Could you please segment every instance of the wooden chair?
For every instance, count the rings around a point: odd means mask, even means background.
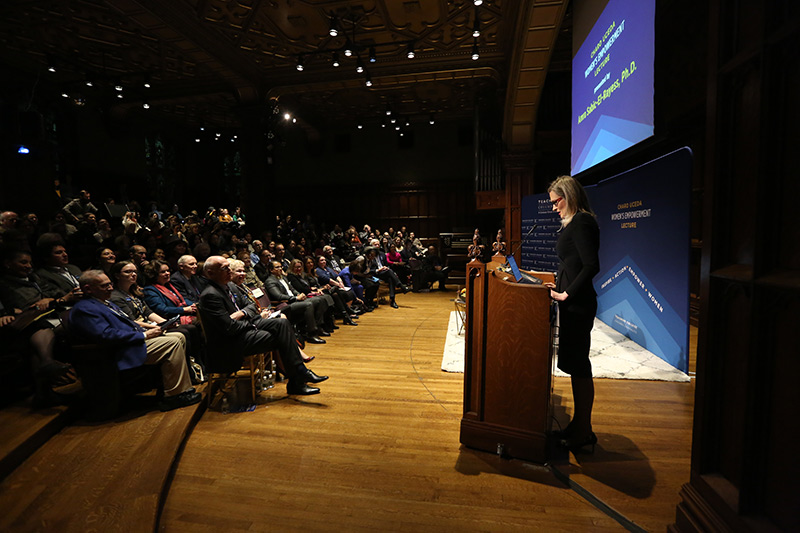
[[[227,374],[221,373],[208,373],[208,386],[207,390],[208,406],[211,408],[215,406],[215,389],[221,386],[222,395],[228,396],[232,387],[236,387],[237,382],[246,378],[249,382],[249,397],[251,404],[255,404],[259,395],[266,389],[271,388],[270,384],[274,384],[274,374],[271,370],[274,366],[274,351],[245,356],[241,369],[235,372]],[[202,310],[198,309],[197,319],[204,340],[207,344],[206,332],[203,327]]]

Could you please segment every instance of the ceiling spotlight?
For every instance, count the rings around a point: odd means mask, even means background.
[[[393,117],[390,118],[390,122],[393,124],[396,123],[397,118],[393,116]]]
[[[55,74],[56,70],[55,66],[51,64],[51,65],[48,66],[48,71]]]
[[[148,101],[146,100],[144,100],[142,104],[143,109],[150,109],[150,105]]]
[[[433,125],[435,122],[435,118],[434,114],[431,114],[429,118],[429,124]]]
[[[233,142],[231,143],[235,142],[235,138],[233,136],[230,140],[230,142]]]
[[[233,135],[233,137],[232,137],[234,140],[238,139],[238,135]]]
[[[150,77],[151,76],[147,75],[144,80],[143,85],[144,88],[151,88],[151,82]]]
[[[385,113],[388,117],[389,116],[393,113],[392,112],[390,107],[387,103]]]
[[[407,58],[412,60],[415,56],[414,46],[413,43],[409,43],[407,49]]]
[[[28,154],[30,153],[30,149],[28,147],[24,146],[19,146],[18,150],[17,151],[18,154]]]
[[[480,21],[477,15],[477,9],[474,23],[472,37],[476,38],[480,37]]]
[[[330,25],[329,34],[332,38],[338,36],[337,18],[336,15],[332,15],[330,19]]]
[[[338,52],[333,51],[335,52],[332,52],[332,66],[335,67],[339,67],[340,65]]]
[[[196,139],[195,137],[195,142],[198,143],[202,140],[198,137]]]
[[[410,119],[407,118],[405,121],[404,126],[406,127],[410,127]]]
[[[359,56],[358,60],[357,58],[356,68],[356,72],[359,73],[363,73],[364,71],[364,66],[362,61]]]
[[[122,86],[120,81],[116,81],[114,86],[115,90],[119,92],[123,91],[123,86]]]
[[[297,121],[297,119],[296,118],[292,118],[292,123],[296,123]]]
[[[296,68],[298,71],[303,71],[304,69],[303,60],[303,56],[301,53],[298,57],[297,61]]]
[[[217,138],[221,137],[221,133],[217,132],[216,134],[215,132],[215,137]]]
[[[370,76],[368,74],[365,81],[365,85],[368,87],[370,87],[374,84],[373,83]]]
[[[369,51],[369,62],[374,63],[377,61],[375,47],[370,45]]]
[[[60,95],[65,98],[69,98],[69,97],[68,93],[65,92]]]
[[[201,130],[199,131],[205,131],[205,128],[203,124],[201,124],[199,129]]]
[[[345,45],[344,54],[347,57],[351,57],[353,53],[352,47],[353,49],[353,47],[351,43],[348,38],[348,40]]]
[[[357,127],[359,130],[363,129],[363,124],[359,123],[358,123]]]
[[[120,99],[122,99],[124,96],[121,92],[119,93],[117,93],[117,97]]]
[[[93,87],[93,81],[89,78],[87,78],[84,83],[86,87]]]
[[[291,116],[288,112],[284,114],[284,119],[288,121],[289,120],[291,119]]]
[[[400,129],[400,125],[396,125],[395,128],[396,131],[399,131]]]
[[[472,48],[472,54],[471,56],[472,60],[478,60],[480,56],[479,51],[478,45],[479,44],[475,43]]]
[[[479,6],[482,5],[483,1],[484,0],[473,0],[473,2],[475,6]]]

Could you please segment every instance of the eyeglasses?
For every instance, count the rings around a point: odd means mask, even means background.
[[[120,273],[125,274],[136,274],[137,272],[137,270],[121,270]]]
[[[113,288],[113,283],[109,281],[109,282],[103,284],[99,284],[98,287],[103,289],[112,288]]]
[[[551,204],[554,206],[558,205],[559,202],[565,198],[561,197],[558,197],[557,199],[553,200],[551,200]]]

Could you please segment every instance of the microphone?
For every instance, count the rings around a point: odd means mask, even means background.
[[[515,254],[519,249],[528,237],[532,234],[534,230],[538,228],[538,224],[533,224],[533,225],[528,232],[524,235],[519,243],[510,256],[514,256]]]

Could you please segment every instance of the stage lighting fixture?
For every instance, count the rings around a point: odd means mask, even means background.
[[[28,154],[30,153],[30,149],[25,146],[20,146],[17,151],[17,153],[22,154]]]
[[[288,113],[284,113],[284,119],[288,121],[289,120],[291,119],[291,115],[287,112]]]

